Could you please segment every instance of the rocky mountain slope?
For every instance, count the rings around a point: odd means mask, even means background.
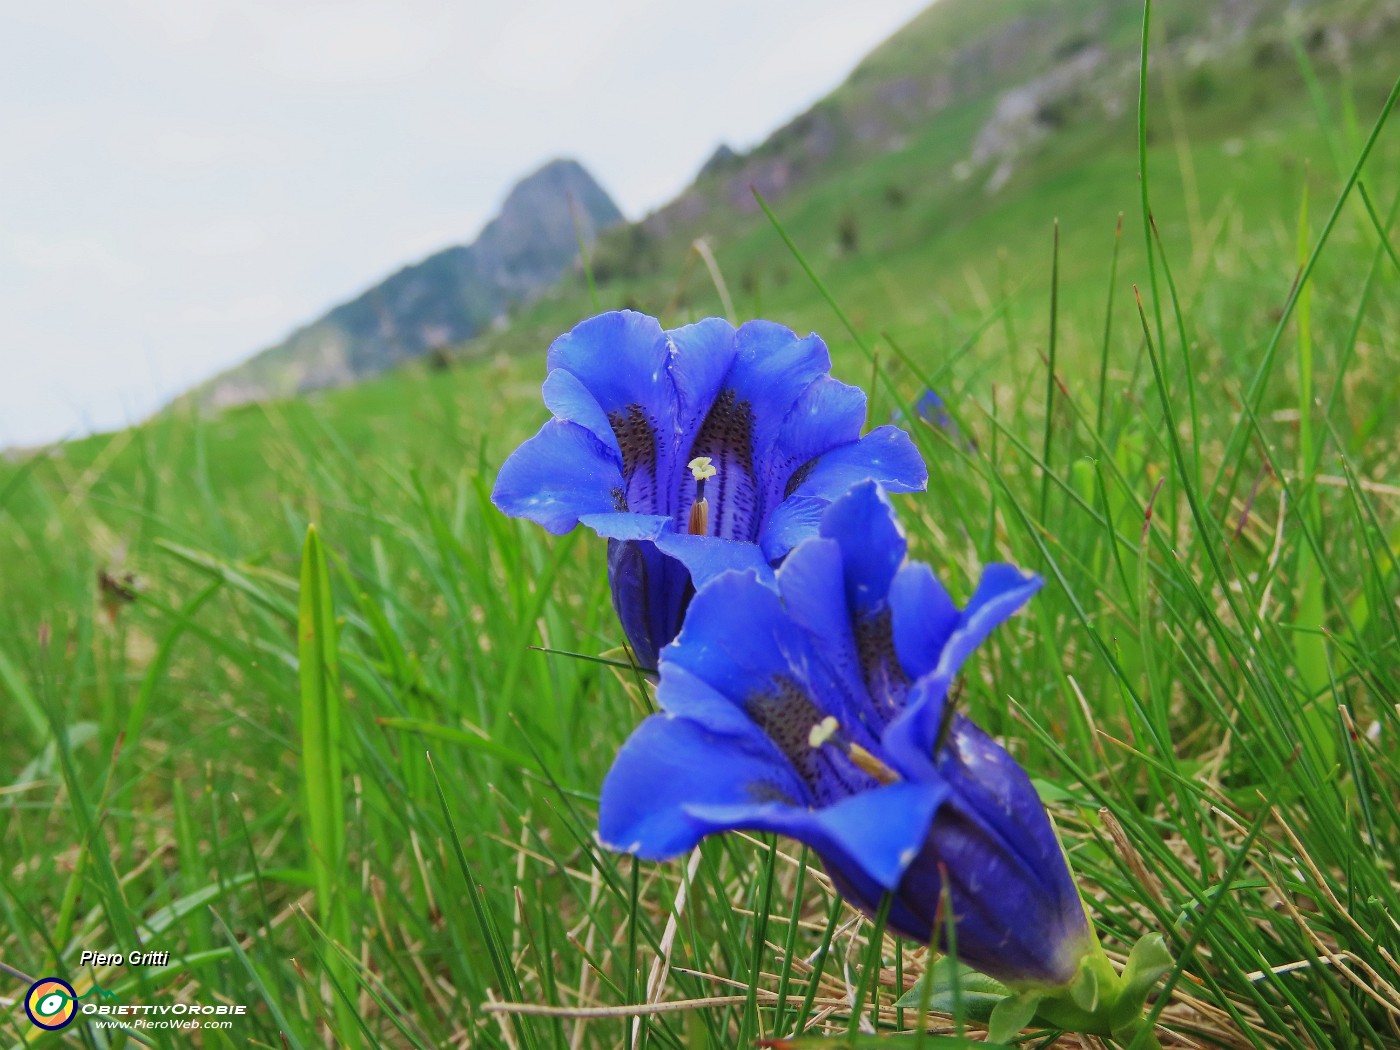
[[[403,361],[469,339],[504,317],[509,310],[553,284],[576,259],[580,231],[587,243],[623,217],[614,203],[587,171],[574,160],[556,160],[525,178],[512,189],[498,214],[472,244],[450,247],[404,269],[293,333],[285,341],[199,387],[188,396],[204,405],[217,407],[348,383]]]
[[[599,240],[594,265],[600,284],[625,286],[624,296],[646,304],[649,281],[674,278],[695,239],[704,238],[730,277],[756,271],[741,242],[768,225],[758,213],[755,190],[800,226],[812,212],[825,215],[833,254],[850,259],[867,251],[879,229],[881,246],[929,250],[933,235],[964,224],[1043,183],[1105,157],[1133,152],[1143,8],[1142,0],[938,0],[862,61],[841,86],[747,152],[721,145],[678,198],[633,224],[616,227]],[[1301,62],[1324,81],[1376,80],[1386,87],[1383,52],[1400,37],[1400,6],[1389,0],[1178,0],[1154,4],[1151,91],[1160,109],[1199,122],[1201,135],[1251,135],[1264,112],[1311,105]],[[919,210],[935,221],[927,230],[909,219]],[[882,225],[880,211],[899,217]]]

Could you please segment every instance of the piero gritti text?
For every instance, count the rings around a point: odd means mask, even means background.
[[[168,951],[133,951],[124,955],[120,953],[103,953],[91,951],[82,951],[78,965],[90,965],[96,967],[104,967],[124,965],[137,966],[168,966],[170,954]]]

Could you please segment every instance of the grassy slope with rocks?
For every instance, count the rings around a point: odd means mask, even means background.
[[[1182,965],[1158,999],[1166,1046],[1398,1046],[1395,943],[1400,652],[1400,442],[1396,438],[1400,261],[1394,230],[1400,153],[1395,124],[1382,127],[1354,186],[1350,178],[1393,83],[1395,26],[1351,34],[1347,59],[1320,27],[1378,26],[1378,5],[1335,4],[1265,21],[1197,67],[1168,6],[1155,11],[1146,144],[1147,190],[1165,250],[1147,267],[1132,67],[1116,73],[1117,116],[1089,93],[1021,153],[997,193],[983,189],[999,161],[957,178],[1007,85],[951,106],[892,149],[840,153],[773,201],[783,226],[874,354],[867,358],[760,213],[717,206],[655,238],[646,272],[612,275],[596,289],[601,306],[633,302],[678,323],[722,308],[690,241],[707,234],[739,315],[763,314],[829,336],[839,375],[870,389],[872,420],[882,421],[933,382],[976,447],[921,424],[913,430],[931,469],[930,494],[898,500],[913,546],[965,598],[979,563],[1006,558],[1046,574],[1048,588],[969,665],[965,704],[1032,772],[1052,807],[1107,948],[1118,956],[1144,932],[1161,931]],[[707,843],[690,864],[637,865],[599,851],[592,838],[596,791],[614,750],[650,703],[636,682],[588,658],[617,644],[600,544],[587,534],[554,539],[488,508],[495,467],[545,417],[537,397],[546,340],[594,309],[581,276],[438,372],[408,368],[352,389],[197,418],[179,413],[0,468],[0,687],[6,701],[0,794],[0,961],[149,1002],[224,999],[252,1006],[232,1033],[203,1032],[203,1045],[376,1046],[727,1048],[805,1025],[845,1032],[854,988],[870,973],[864,1011],[880,1026],[914,1025],[893,998],[926,964],[920,951],[870,938],[791,843],[733,838]],[[302,709],[315,664],[297,646],[301,556],[308,521],[328,548],[342,717],[338,745]],[[839,110],[887,79],[933,65],[934,41],[983,32],[988,6],[943,0],[822,104]],[[492,1012],[492,1000],[606,1008],[707,996],[714,1006],[645,1016],[519,1017]],[[170,949],[167,970],[82,972],[79,951]],[[324,758],[343,763],[344,844],[326,840]],[[1103,39],[1130,50],[1140,10],[1104,4]],[[135,602],[103,604],[97,573],[134,573]],[[7,1040],[35,1042],[18,1006],[0,1011]],[[1052,295],[1054,219],[1059,218],[1058,295]],[[1036,5],[1005,2],[996,13],[1011,20]],[[336,879],[316,881],[329,851]]]

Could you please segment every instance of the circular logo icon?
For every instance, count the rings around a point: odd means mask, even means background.
[[[67,1027],[75,1018],[77,996],[72,986],[65,981],[57,978],[44,978],[32,985],[25,999],[25,1008],[31,1022],[39,1028],[54,1031]]]

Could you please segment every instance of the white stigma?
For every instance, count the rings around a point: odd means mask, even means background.
[[[713,464],[711,457],[700,456],[691,460],[688,467],[696,481],[703,481],[717,474],[717,469]]]
[[[809,746],[813,749],[819,748],[828,742],[839,730],[839,723],[835,717],[828,715],[812,727],[809,733]]]

